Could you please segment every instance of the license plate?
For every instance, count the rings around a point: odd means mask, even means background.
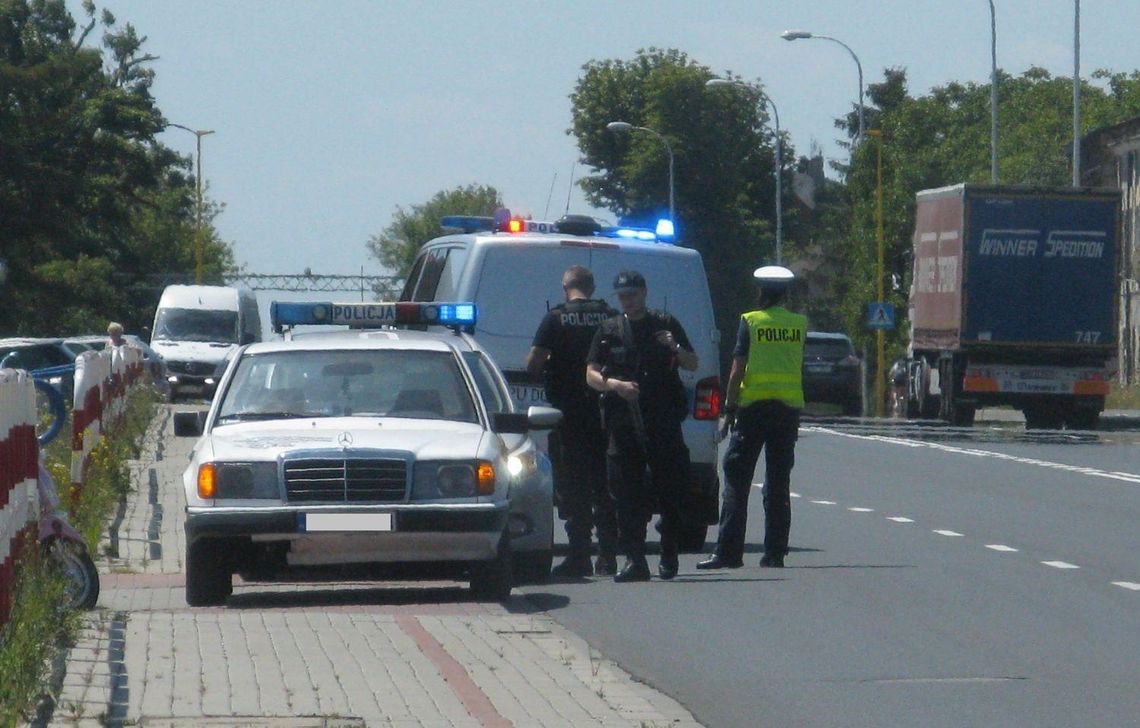
[[[833,367],[829,364],[809,364],[806,368],[808,372],[819,373],[828,373],[832,371]]]
[[[343,513],[301,513],[300,518],[300,530],[304,532],[385,532],[393,530],[392,513],[365,513],[361,514]]]

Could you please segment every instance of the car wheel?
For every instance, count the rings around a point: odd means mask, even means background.
[[[232,579],[228,563],[223,555],[215,545],[207,541],[200,541],[188,547],[185,567],[186,571],[185,581],[186,601],[191,606],[213,606],[222,604],[232,592]]]
[[[514,554],[512,560],[514,582],[518,584],[538,584],[547,583],[550,579],[553,556],[552,550],[522,552]]]
[[[512,556],[508,538],[504,535],[501,539],[496,557],[491,560],[473,563],[471,567],[470,590],[473,597],[480,600],[502,601],[508,599],[513,585],[512,574]]]

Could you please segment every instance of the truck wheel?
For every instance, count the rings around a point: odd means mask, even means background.
[[[1094,410],[1077,409],[1068,414],[1065,419],[1065,427],[1068,429],[1085,430],[1094,430],[1098,429],[1100,413]]]
[[[208,541],[200,541],[188,547],[185,567],[186,571],[185,580],[186,601],[189,606],[214,606],[223,604],[232,591],[232,580],[228,563],[220,549]]]
[[[860,417],[863,413],[862,401],[861,397],[853,396],[844,403],[843,412],[845,416],[854,417]]]
[[[1030,406],[1026,406],[1023,410],[1027,429],[1060,429],[1064,423],[1062,414],[1049,404],[1037,404]]]
[[[958,427],[971,427],[974,423],[976,412],[976,407],[972,405],[956,405],[952,410],[950,420],[952,425]]]
[[[509,598],[513,584],[512,575],[512,556],[508,538],[504,535],[500,542],[496,557],[488,561],[478,562],[473,563],[471,567],[470,584],[470,591],[473,597],[479,600],[503,601]]]

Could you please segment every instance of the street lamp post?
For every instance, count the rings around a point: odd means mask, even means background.
[[[203,243],[202,234],[203,230],[202,223],[203,206],[202,187],[202,175],[201,166],[202,162],[201,145],[203,136],[216,133],[212,130],[198,130],[176,123],[168,123],[167,126],[178,128],[196,135],[196,200],[197,206],[195,235],[196,269],[195,282],[201,285],[203,276]]]
[[[676,225],[674,199],[674,154],[669,141],[664,135],[651,128],[635,125],[622,121],[614,121],[607,124],[606,129],[610,131],[623,133],[633,131],[640,131],[649,133],[661,140],[667,150],[669,163],[668,169],[669,177],[669,219]]]
[[[1080,116],[1081,112],[1080,71],[1080,0],[1074,0],[1074,36],[1073,40],[1074,56],[1073,89],[1073,153],[1072,186],[1078,188],[1081,184]]]
[[[877,252],[876,277],[877,299],[881,305],[885,300],[885,241],[883,217],[882,154],[883,135],[881,129],[868,130],[868,134],[877,139],[876,150],[876,236]],[[885,377],[885,331],[879,327],[876,331],[876,372],[874,392],[875,400],[874,412],[876,417],[884,417],[885,399],[884,383]]]
[[[996,13],[993,0],[989,0],[989,4],[991,19],[991,184],[998,185],[998,159],[997,155],[998,133],[998,79],[996,53]]]
[[[716,78],[706,81],[706,88],[718,88],[734,86],[750,89],[758,93],[759,97],[771,108],[775,125],[775,144],[774,148],[775,158],[776,214],[776,243],[775,252],[777,265],[783,265],[782,256],[782,143],[778,110],[773,100],[760,88],[751,84],[725,79]]]
[[[862,144],[865,128],[863,95],[863,74],[861,64],[857,56],[849,46],[836,38],[801,30],[786,30],[780,36],[789,42],[800,39],[822,39],[834,42],[846,49],[857,65],[859,89],[858,118],[859,129],[856,147]]]

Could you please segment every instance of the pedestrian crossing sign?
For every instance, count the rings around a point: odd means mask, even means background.
[[[868,317],[868,327],[876,330],[893,329],[895,325],[895,320],[893,307],[890,303],[882,302],[874,302],[869,304]]]

